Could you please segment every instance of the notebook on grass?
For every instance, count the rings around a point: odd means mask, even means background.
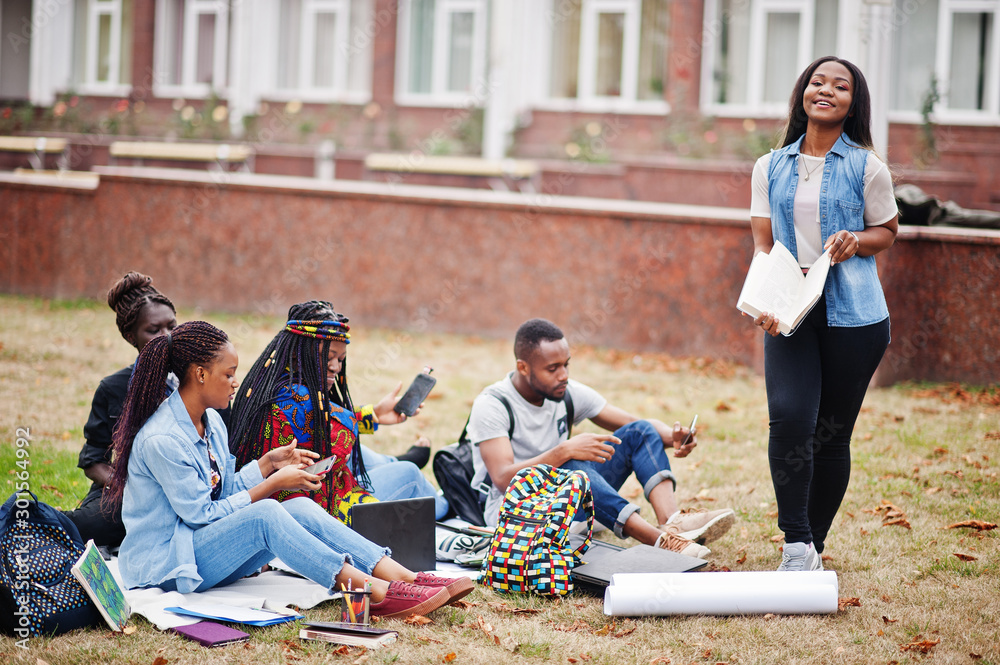
[[[180,635],[208,647],[218,647],[249,640],[249,634],[212,621],[202,621],[191,625],[175,627],[170,629]]]
[[[375,544],[392,549],[392,559],[412,571],[433,571],[436,565],[435,524],[434,497],[356,504],[351,509],[351,528]]]
[[[304,621],[299,633],[300,639],[307,639],[323,641],[351,646],[362,646],[373,648],[396,641],[398,633],[392,630],[376,628],[369,626],[339,622],[312,622]]]
[[[80,558],[71,568],[71,572],[97,607],[110,628],[115,631],[122,631],[126,625],[131,614],[131,610],[122,590],[95,544],[90,540]]]

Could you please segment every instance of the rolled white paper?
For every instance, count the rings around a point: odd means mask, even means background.
[[[683,614],[733,615],[746,614],[806,614],[835,613],[838,608],[838,586],[836,573],[829,571],[816,572],[681,573],[615,574],[605,593],[605,614],[611,616],[655,616]]]

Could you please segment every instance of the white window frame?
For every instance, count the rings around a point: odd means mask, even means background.
[[[713,102],[715,87],[713,75],[715,66],[715,49],[711,40],[722,38],[715,27],[721,25],[719,0],[706,0],[703,38],[701,84],[701,110],[706,115],[725,117],[745,117],[778,118],[787,115],[787,102],[775,103],[765,103],[762,98],[764,90],[767,15],[771,13],[800,13],[797,68],[800,72],[813,61],[815,10],[814,0],[751,0],[750,33],[750,44],[748,56],[748,98],[746,103],[724,104]],[[845,16],[847,3],[842,2],[839,7],[837,40],[838,52],[843,51],[846,43]]]
[[[938,46],[935,65],[937,80],[941,83],[940,98],[934,111],[940,120],[950,122],[1000,122],[1000,89],[997,84],[1000,73],[1000,24],[1000,0],[942,0],[939,6],[938,31]],[[991,70],[986,72],[985,108],[981,110],[957,109],[949,109],[949,73],[951,69],[951,57],[953,18],[955,13],[992,13],[992,30],[989,59]]]
[[[670,113],[670,105],[664,100],[637,100],[638,78],[638,65],[641,46],[641,30],[642,0],[583,0],[581,10],[577,98],[557,98],[549,96],[551,88],[551,67],[545,67],[545,97],[534,106],[542,110],[600,112],[614,112],[658,115]],[[599,15],[603,13],[621,13],[625,15],[621,77],[622,85],[621,95],[614,97],[596,95],[595,91],[598,55]],[[546,34],[546,62],[551,62],[553,43],[551,28]],[[550,15],[556,10],[559,0],[550,0]]]
[[[277,86],[277,71],[270,73],[270,80],[275,82],[273,90],[268,92],[267,98],[276,101],[287,101],[296,100],[311,103],[332,103],[365,104],[371,101],[371,79],[365,90],[348,90],[349,78],[349,64],[345,56],[335,62],[334,87],[318,87],[313,85],[315,66],[312,55],[315,45],[315,15],[322,13],[337,13],[336,41],[338,54],[342,54],[342,45],[350,46],[352,18],[352,0],[301,0],[301,14],[298,28],[299,50],[298,59],[299,65],[292,85]],[[375,40],[371,39],[367,48],[372,48]],[[274,57],[278,57],[276,49]]]
[[[85,62],[83,80],[80,85],[80,91],[87,94],[122,96],[129,94],[131,86],[120,82],[122,77],[121,66],[122,9],[122,0],[87,0]],[[110,51],[108,68],[109,81],[97,81],[99,33],[100,20],[103,15],[109,15],[111,20],[109,47]]]
[[[937,21],[937,50],[935,54],[935,75],[938,81],[940,98],[931,116],[933,121],[942,124],[951,124],[975,126],[1000,126],[1000,92],[997,79],[1000,75],[1000,12],[1000,0],[940,0]],[[987,110],[951,109],[947,108],[953,13],[981,12],[993,14],[993,28],[991,55],[994,71],[986,77],[990,88],[986,91],[987,99]],[[924,120],[918,110],[891,110],[886,114],[890,123],[909,124],[923,124]]]
[[[229,52],[229,2],[225,0],[184,0],[183,40],[180,44],[168,42],[166,13],[168,9],[166,0],[156,0],[156,23],[154,49],[154,69],[163,72],[176,47],[181,49],[180,83],[163,83],[158,80],[154,84],[154,94],[159,97],[186,97],[203,99],[214,93],[223,98],[227,97],[230,82],[227,78],[227,71]],[[226,80],[225,84],[220,86],[196,82],[198,19],[203,14],[215,14],[215,31],[213,43],[212,81]]]
[[[488,9],[486,0],[436,0],[435,7],[431,78],[431,93],[409,92],[409,67],[411,12],[411,0],[399,0],[399,17],[397,35],[396,86],[396,103],[411,106],[452,107],[483,107],[486,101],[479,92],[487,89],[487,27]],[[448,53],[451,43],[451,16],[455,13],[473,13],[472,91],[454,92],[446,90],[449,67]]]

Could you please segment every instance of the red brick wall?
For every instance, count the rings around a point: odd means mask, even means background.
[[[51,297],[103,297],[109,285],[129,268],[148,272],[177,301],[206,308],[272,315],[305,298],[322,297],[333,300],[360,326],[383,326],[413,331],[432,330],[509,337],[522,320],[541,315],[560,323],[574,342],[735,360],[760,368],[760,337],[733,307],[753,248],[745,211],[369,183],[322,183],[309,179],[176,172],[162,178],[125,169],[106,169],[97,191],[85,193],[21,184],[0,186],[1,292]],[[969,232],[907,229],[880,263],[893,320],[893,343],[878,377],[881,383],[910,378],[995,383],[1000,345],[1000,296],[994,286],[1000,273],[1000,232]]]

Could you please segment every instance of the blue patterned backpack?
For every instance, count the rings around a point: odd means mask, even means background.
[[[591,541],[594,515],[589,479],[583,471],[558,468],[542,464],[523,469],[514,476],[505,494],[497,526],[483,565],[483,584],[503,592],[528,592],[540,595],[566,595],[573,590],[571,575],[572,568],[579,564]],[[586,540],[575,551],[568,545],[569,529],[572,521],[587,521]]]
[[[33,492],[14,493],[0,508],[0,631],[24,639],[34,636],[59,634],[74,629],[98,624],[104,622],[98,610],[70,570],[83,553],[84,545],[75,525],[59,511],[37,500]]]

